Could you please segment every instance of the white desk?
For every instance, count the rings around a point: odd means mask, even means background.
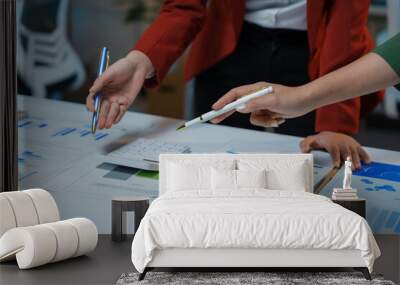
[[[111,197],[133,195],[156,197],[158,192],[158,180],[145,178],[135,175],[122,179],[108,178],[112,166],[102,164],[105,160],[104,156],[111,150],[119,146],[130,142],[139,137],[154,138],[171,142],[182,142],[190,145],[192,152],[282,152],[286,153],[299,152],[299,143],[302,138],[249,130],[205,124],[193,127],[176,133],[175,128],[180,125],[182,121],[129,111],[118,125],[109,130],[99,130],[96,140],[88,131],[90,128],[91,114],[87,112],[85,106],[80,104],[18,96],[18,109],[27,111],[27,118],[19,121],[19,159],[20,179],[19,184],[21,189],[40,187],[51,191],[57,201],[63,218],[82,216],[92,219],[98,227],[100,233],[111,233]],[[397,190],[393,192],[377,191],[372,193],[363,189],[364,185],[355,176],[353,185],[359,189],[359,195],[368,199],[368,207],[387,212],[385,218],[380,217],[379,233],[388,233],[394,230],[398,222],[400,228],[400,215],[392,229],[384,226],[391,213],[400,210],[400,183],[392,183]],[[400,164],[400,153],[396,152],[369,148],[369,152],[375,161]],[[330,167],[330,158],[326,153],[314,152],[314,163],[320,166],[315,169],[316,182]],[[341,185],[341,176],[339,175],[322,191],[327,196],[333,187]]]

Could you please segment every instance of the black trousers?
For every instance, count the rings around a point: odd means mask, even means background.
[[[245,22],[237,47],[233,53],[212,67],[198,75],[195,80],[195,91],[194,108],[196,116],[209,111],[212,104],[231,89],[243,85],[263,81],[291,86],[297,86],[309,82],[308,69],[309,54],[307,34],[305,31],[300,31],[280,29],[269,29]],[[306,136],[314,133],[315,113],[310,113],[302,117],[288,120],[275,130],[279,133],[301,136]],[[236,113],[224,121],[223,124],[240,128],[263,129],[252,125],[249,121],[249,114],[242,114]]]

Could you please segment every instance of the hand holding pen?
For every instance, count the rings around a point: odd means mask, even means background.
[[[86,100],[86,106],[90,112],[95,112],[94,100],[97,93],[101,92],[101,100],[100,113],[98,114],[97,129],[109,128],[118,123],[135,99],[143,85],[145,78],[151,76],[154,70],[151,62],[147,56],[141,52],[135,50],[130,52],[127,56],[119,60],[106,69],[104,73],[96,79],[89,91],[89,94]]]
[[[269,94],[273,92],[273,88],[270,86],[261,86],[251,90],[247,90],[247,93],[242,94],[242,96],[237,96],[231,100],[230,101],[226,100],[225,104],[219,108],[216,108],[215,109],[203,114],[198,117],[184,123],[184,124],[176,129],[179,130],[198,124],[224,117],[224,118],[232,114],[233,112],[243,110],[241,109],[246,109],[248,103],[251,101]]]
[[[250,118],[250,122],[254,125],[264,127],[277,127],[281,124],[288,118],[292,118],[306,113],[310,111],[307,103],[299,94],[301,90],[294,88],[281,85],[264,82],[259,82],[254,84],[244,85],[233,89],[228,92],[212,105],[212,109],[218,110],[244,96],[250,92],[267,86],[271,86],[273,90],[268,96],[262,96],[254,99],[246,103],[245,107],[238,110],[233,110],[211,120],[212,123],[219,123],[237,111],[241,113],[251,113]],[[284,98],[280,95],[285,94]],[[283,99],[285,104],[283,104]]]

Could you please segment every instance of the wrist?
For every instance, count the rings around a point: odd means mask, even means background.
[[[125,57],[131,64],[141,66],[144,70],[146,75],[146,79],[152,78],[155,74],[155,70],[153,65],[149,57],[144,53],[138,50],[132,50]]]
[[[317,98],[315,90],[314,90],[312,82],[308,83],[299,87],[300,91],[300,96],[305,107],[309,111],[311,111],[319,107],[320,107],[318,103],[318,98]]]

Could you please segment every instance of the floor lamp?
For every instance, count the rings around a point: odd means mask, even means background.
[[[18,189],[17,151],[17,126],[16,112],[17,108],[16,103],[16,29],[16,5],[15,0],[1,0],[0,3],[0,152],[0,192],[7,191],[14,191]]]

